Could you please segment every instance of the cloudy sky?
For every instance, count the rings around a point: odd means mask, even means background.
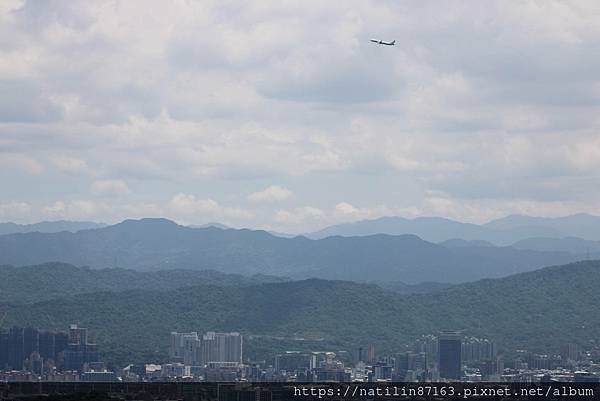
[[[301,232],[340,222],[390,215],[437,215],[477,223],[512,213],[552,216],[581,212],[600,213],[600,3],[596,1],[330,1],[89,1],[0,1],[0,6],[0,221],[27,222],[62,219],[115,222],[127,217],[165,216],[190,225],[216,221],[232,225]],[[373,37],[396,41],[396,47],[378,46],[368,41]]]

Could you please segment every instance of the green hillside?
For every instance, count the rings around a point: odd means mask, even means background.
[[[167,271],[141,272],[133,270],[117,268],[105,269],[93,269],[55,262],[41,265],[21,267],[5,266],[0,266],[0,303],[33,303],[78,294],[105,291],[121,291],[134,289],[157,290],[165,290],[196,285],[248,285],[266,282],[280,282],[286,279],[273,276],[257,275],[248,277],[235,274],[228,274],[210,270],[190,270],[176,269]]]
[[[237,330],[252,338],[247,344],[248,355],[265,348],[274,351],[278,346],[285,347],[353,350],[367,343],[374,343],[378,349],[392,351],[418,336],[446,329],[464,330],[466,334],[486,336],[497,341],[501,350],[523,348],[535,351],[556,352],[564,343],[575,342],[587,347],[595,343],[600,336],[600,261],[552,267],[499,279],[493,279],[455,286],[438,292],[403,297],[375,286],[341,281],[310,280],[242,286],[197,286],[165,291],[133,290],[121,292],[101,292],[28,305],[2,305],[0,313],[5,316],[4,326],[16,324],[63,330],[69,323],[78,323],[88,327],[95,333],[107,359],[120,364],[133,361],[160,360],[166,356],[169,331]],[[273,340],[280,335],[288,340]],[[292,336],[305,339],[292,341]]]

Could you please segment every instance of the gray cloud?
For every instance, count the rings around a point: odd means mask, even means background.
[[[11,11],[25,30],[29,30],[33,29],[39,31],[56,24],[72,29],[79,30],[85,30],[93,23],[95,19],[89,9],[85,7],[84,3],[68,2],[61,0],[46,0],[42,2],[34,0],[25,0],[21,6]]]
[[[59,106],[48,99],[47,94],[44,94],[43,90],[36,82],[12,80],[10,81],[0,80],[0,121],[9,122],[50,122],[62,119],[62,111]]]
[[[594,1],[533,1],[365,2],[323,3],[318,1],[278,3],[118,1],[52,1],[8,1],[0,4],[0,158],[0,183],[12,195],[0,198],[4,220],[13,209],[21,220],[52,217],[43,213],[86,216],[100,220],[120,219],[137,210],[185,219],[221,218],[229,223],[298,231],[329,223],[384,214],[439,214],[476,221],[511,212],[539,211],[546,214],[586,211],[600,213],[597,170],[600,166],[599,114],[600,98],[600,8]],[[252,202],[247,196],[278,184],[294,194],[280,210],[267,202]],[[102,196],[94,182],[125,182],[128,190],[112,197]],[[27,187],[52,181],[54,189],[41,198]],[[395,47],[381,47],[368,42],[371,37],[397,40]]]

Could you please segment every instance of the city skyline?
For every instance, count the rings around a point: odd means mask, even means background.
[[[203,334],[171,332],[168,357],[142,362],[129,363],[123,366],[101,362],[102,350],[89,340],[88,329],[70,325],[68,333],[45,331],[29,327],[25,328],[13,327],[7,331],[0,330],[0,378],[10,381],[65,381],[160,382],[178,380],[198,382],[403,382],[438,382],[443,381],[483,382],[536,382],[542,380],[600,382],[600,369],[593,359],[600,354],[600,348],[585,350],[572,343],[566,343],[559,349],[544,355],[522,350],[498,349],[496,343],[485,338],[474,337],[460,331],[442,331],[436,334],[422,335],[395,351],[377,352],[373,344],[351,350],[304,349],[279,352],[268,351],[256,359],[244,358],[242,349],[243,335],[238,332],[220,332],[208,331]]]

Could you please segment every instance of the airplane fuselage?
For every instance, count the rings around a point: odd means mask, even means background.
[[[391,41],[385,41],[377,39],[371,39],[370,41],[381,45],[394,46],[395,44],[395,40]]]

